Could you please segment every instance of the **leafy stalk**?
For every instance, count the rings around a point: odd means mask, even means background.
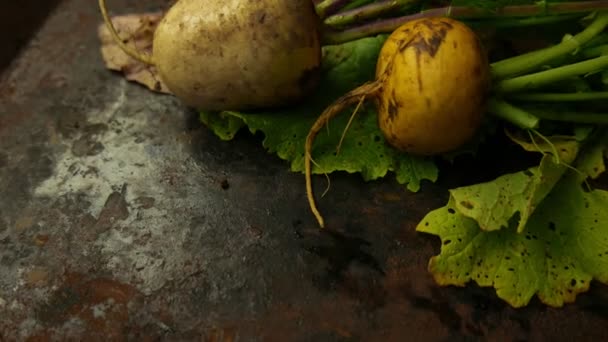
[[[581,55],[588,58],[597,57],[599,56],[608,54],[608,44],[603,44],[605,45],[601,45],[585,49],[581,52]]]
[[[548,110],[530,109],[529,112],[538,117],[544,120],[557,121],[585,124],[608,125],[608,113],[592,112],[575,111],[561,110]]]
[[[355,23],[378,17],[381,15],[412,7],[420,2],[419,0],[382,0],[384,1],[373,2],[366,5],[337,13],[326,18],[324,22],[327,25],[336,27],[349,25]]]
[[[607,90],[602,92],[589,92],[567,93],[518,93],[508,97],[514,100],[528,102],[578,102],[602,100],[608,100],[608,94]]]
[[[398,17],[378,20],[367,23],[351,28],[339,31],[327,31],[324,38],[325,44],[338,44],[378,34],[390,33],[406,22],[420,18],[440,16],[445,17],[450,17],[461,20],[502,19],[520,17],[540,17],[567,14],[581,14],[596,11],[608,10],[608,0],[597,0],[595,1],[578,1],[551,3],[546,3],[542,7],[537,4],[529,5],[509,5],[492,10],[471,6],[450,6],[423,10],[417,13]],[[377,3],[385,6],[392,6],[392,1],[384,1]],[[376,7],[373,7],[375,12],[380,10]],[[365,16],[364,12],[358,14]]]
[[[352,2],[345,6],[344,6],[342,10],[349,10],[366,5],[370,3],[376,1],[374,0],[352,0]]]
[[[494,90],[503,93],[514,92],[537,88],[549,84],[576,76],[600,71],[608,67],[608,55],[598,57],[588,60],[551,69],[539,72],[513,78],[501,81],[494,86]]]
[[[503,79],[514,75],[523,73],[534,69],[554,59],[570,53],[576,50],[603,31],[608,25],[608,12],[600,12],[589,26],[581,32],[558,44],[550,47],[496,62],[492,64],[492,74],[495,79]]]
[[[540,122],[539,118],[530,113],[507,102],[496,98],[490,98],[488,104],[488,112],[497,117],[507,121],[523,129],[529,130],[538,128]]]
[[[563,15],[545,16],[539,17],[539,16],[520,18],[511,18],[498,20],[492,19],[487,19],[469,22],[470,26],[475,27],[490,27],[496,29],[504,29],[508,28],[532,26],[552,24],[559,22],[567,21],[581,18],[582,14],[567,14]]]
[[[348,4],[352,0],[323,0],[315,4],[316,11],[319,17],[322,19],[337,12],[342,8]]]

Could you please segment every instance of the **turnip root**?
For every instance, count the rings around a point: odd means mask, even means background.
[[[485,111],[485,104],[490,88],[490,66],[485,52],[476,34],[465,24],[450,18],[437,17],[417,19],[404,24],[391,33],[381,49],[376,68],[376,79],[353,90],[337,100],[324,111],[311,128],[305,143],[305,165],[307,196],[313,213],[323,228],[324,222],[316,207],[312,193],[311,176],[311,150],[316,135],[329,120],[349,106],[364,98],[373,99],[377,109],[379,127],[387,143],[401,151],[415,155],[435,155],[455,150],[471,139],[480,125]]]
[[[382,85],[376,98],[378,107],[378,120],[380,128],[389,144],[405,152],[422,155],[432,155],[452,151],[465,143],[473,136],[481,122],[485,109],[484,105],[490,88],[489,65],[486,54],[476,34],[464,24],[448,18],[436,18],[419,20],[403,26],[385,42],[380,53],[376,74],[381,75]]]
[[[127,46],[117,34],[106,11],[105,0],[98,1],[105,22],[117,43],[130,56],[157,68],[159,76],[173,94],[186,104],[200,110],[243,110],[284,106],[301,100],[316,88],[319,81],[321,60],[320,21],[310,0],[292,0],[288,1],[274,0],[255,1],[233,0],[179,0],[169,9],[155,30],[152,55],[144,55]]]

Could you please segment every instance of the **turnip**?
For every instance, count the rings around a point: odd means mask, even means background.
[[[342,43],[383,33],[392,33],[399,25],[421,18],[452,16],[491,22],[502,16],[537,16],[539,22],[545,19],[562,19],[556,16],[543,18],[548,15],[586,12],[607,7],[608,1],[558,2],[546,6],[528,5],[503,6],[499,14],[472,6],[450,6],[417,10],[426,7],[425,2],[416,0],[376,1],[330,0],[262,0],[258,1],[238,0],[178,0],[168,11],[155,32],[152,55],[143,54],[130,47],[118,36],[107,13],[104,0],[98,0],[105,23],[117,44],[131,57],[154,66],[171,92],[187,104],[202,110],[245,110],[289,105],[302,100],[316,89],[320,79],[321,46]]]
[[[201,110],[241,110],[284,106],[301,100],[316,88],[319,81],[321,59],[320,22],[311,0],[271,0],[255,1],[233,0],[178,0],[166,13],[156,29],[154,36],[152,55],[145,55],[127,46],[117,34],[106,11],[105,0],[98,1],[105,22],[117,43],[130,56],[147,64],[155,66],[160,77],[174,95],[186,104]]]
[[[311,128],[305,143],[305,167],[307,194],[310,206],[321,227],[325,224],[313,200],[311,181],[311,150],[316,135],[328,121],[347,107],[366,98],[373,99],[377,109],[379,127],[387,142],[398,150],[415,155],[434,155],[455,150],[470,140],[480,125],[485,111],[485,104],[490,88],[490,68],[488,58],[477,35],[466,25],[453,19],[442,17],[416,19],[405,23],[390,34],[381,49],[376,66],[376,79],[353,90],[338,99],[323,112]]]

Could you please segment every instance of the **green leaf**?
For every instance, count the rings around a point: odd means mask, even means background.
[[[536,208],[559,180],[577,155],[580,143],[573,137],[557,136],[548,138],[551,142],[535,138],[533,143],[510,135],[511,138],[526,150],[540,152],[544,154],[539,165],[526,170],[501,176],[493,181],[450,190],[450,194],[456,209],[464,216],[474,219],[479,225],[482,230],[491,231],[508,227],[512,220],[517,220],[517,231],[522,232],[525,228],[529,218]],[[559,156],[559,161],[552,154],[555,150]]]
[[[608,212],[605,208],[608,201],[608,191],[601,190],[585,191],[581,184],[585,176],[571,169],[555,186],[529,218],[525,233],[518,233],[514,224],[505,229],[493,231],[483,231],[476,221],[459,213],[453,196],[446,206],[430,212],[417,226],[417,231],[437,235],[442,241],[441,253],[431,258],[428,267],[436,282],[441,285],[465,286],[469,281],[475,281],[479,286],[495,288],[498,297],[515,307],[526,306],[535,294],[546,305],[557,307],[575,300],[577,294],[587,291],[592,279],[608,284]],[[585,165],[603,164],[596,151],[605,151],[608,144],[607,134],[580,155],[576,165],[579,170],[586,170]]]
[[[273,111],[244,112],[201,113],[201,120],[221,138],[227,140],[232,139],[240,127],[239,123],[247,127],[251,133],[260,132],[264,135],[262,144],[269,152],[290,163],[290,169],[295,172],[304,172],[304,143],[309,130],[316,119],[330,103],[350,90],[374,78],[376,61],[385,37],[379,36],[324,48],[323,75],[320,88],[310,99],[300,105]],[[438,173],[437,167],[431,158],[416,157],[401,153],[387,144],[377,124],[375,108],[371,102],[361,107],[346,134],[339,153],[335,155],[340,138],[353,110],[348,110],[329,122],[328,126],[318,134],[312,152],[312,156],[316,164],[312,171],[316,174],[344,171],[350,173],[360,173],[365,181],[385,177],[389,172],[393,172],[398,182],[406,185],[410,191],[418,191],[423,180],[437,181]]]
[[[606,168],[605,163],[605,159],[608,158],[608,128],[604,128],[600,129],[597,129],[589,134],[588,142],[586,144],[583,157],[578,159],[576,168],[579,182],[585,182],[587,178],[595,179],[605,172]]]
[[[232,140],[238,132],[245,124],[242,119],[231,115],[227,115],[224,113],[213,113],[202,112],[200,115],[200,120],[206,125],[213,128],[214,133],[222,140]]]

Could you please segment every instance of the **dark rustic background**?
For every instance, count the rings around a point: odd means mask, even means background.
[[[496,297],[493,290],[470,286],[465,289],[438,288],[425,268],[429,258],[439,252],[438,239],[413,232],[417,222],[430,210],[446,203],[446,188],[485,179],[521,166],[522,160],[502,158],[510,146],[496,142],[486,144],[482,161],[444,165],[438,184],[425,183],[421,193],[410,194],[390,179],[366,184],[356,175],[332,174],[332,189],[319,203],[331,230],[319,231],[305,201],[304,176],[288,172],[287,164],[262,149],[259,137],[243,133],[234,142],[222,142],[198,123],[196,114],[168,96],[155,95],[103,68],[96,31],[100,19],[96,1],[73,0],[53,1],[20,0],[0,3],[1,55],[0,108],[0,340],[43,340],[372,341],[501,341],[548,340],[559,341],[608,341],[608,288],[596,284],[574,304],[559,309],[547,308],[534,299],[530,306],[515,311]],[[162,2],[109,1],[112,14],[158,9]],[[315,182],[320,194],[326,183],[320,176]]]

